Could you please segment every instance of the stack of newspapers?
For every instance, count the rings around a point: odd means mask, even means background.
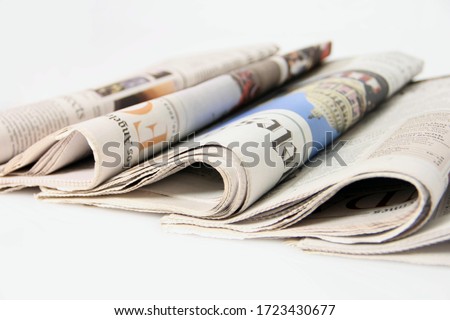
[[[266,238],[278,239],[307,252],[364,258],[450,266],[450,192],[448,186],[450,167],[450,76],[413,82],[424,65],[420,59],[398,52],[385,52],[337,60],[329,59],[332,44],[327,42],[279,55],[277,45],[266,44],[207,53],[167,61],[107,86],[66,95],[33,104],[8,109],[0,113],[0,191],[10,192],[29,187],[39,187],[38,199],[50,202],[78,204],[162,214],[162,228],[172,232],[233,239]]]

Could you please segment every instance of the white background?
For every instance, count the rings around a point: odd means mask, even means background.
[[[431,298],[450,298],[450,269],[393,263],[308,255],[274,240],[232,241],[168,234],[159,229],[159,216],[96,208],[41,203],[33,199],[34,189],[0,196],[0,298],[137,299],[210,299],[248,299]],[[386,50],[400,50],[422,58],[426,61],[423,76],[450,74],[450,1],[282,1],[168,1],[0,1],[0,109],[110,82],[167,57],[204,50],[271,41],[277,42],[286,50],[330,39],[334,41],[333,58]]]

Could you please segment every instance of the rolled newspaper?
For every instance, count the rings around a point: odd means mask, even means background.
[[[248,64],[268,57],[276,53],[278,49],[276,45],[269,44],[265,45],[252,46],[199,55],[171,60],[129,77],[106,86],[95,89],[90,89],[31,104],[25,105],[0,112],[0,145],[2,146],[0,154],[0,164],[7,161],[47,135],[69,125],[100,116],[123,108],[186,88]]]

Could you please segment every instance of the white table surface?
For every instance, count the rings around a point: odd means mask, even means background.
[[[450,298],[450,269],[394,263],[308,255],[277,241],[264,240],[234,241],[168,234],[160,229],[158,215],[71,205],[46,204],[32,198],[37,188],[0,196],[0,298],[7,299],[182,299],[282,299],[437,298]],[[269,41],[277,41],[285,50],[329,39],[334,41],[333,58],[386,50],[400,50],[423,58],[426,62],[423,76],[450,74],[450,46],[448,42],[450,3],[445,1],[400,2],[388,1],[215,1],[6,1],[0,0],[0,109],[110,82],[169,56],[211,49]]]

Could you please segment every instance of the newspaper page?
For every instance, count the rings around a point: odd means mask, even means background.
[[[175,141],[207,125],[246,103],[260,96],[268,91],[315,66],[330,53],[331,43],[322,44],[294,51],[283,56],[275,56],[255,63],[226,75],[217,77],[190,88],[120,110],[106,116],[95,118],[61,130],[45,138],[14,158],[5,165],[3,174],[12,176],[0,178],[0,185],[4,188],[39,185],[65,190],[82,190],[92,188],[124,170],[152,157],[163,148],[165,142]],[[31,165],[30,169],[25,172],[15,172],[19,169]],[[69,165],[83,160],[76,168]]]
[[[117,82],[95,89],[87,90],[54,98],[36,103],[13,108],[0,112],[0,142],[2,149],[0,156],[0,165],[26,149],[34,143],[55,131],[72,124],[107,114],[120,109],[192,86],[211,78],[273,55],[278,49],[276,45],[268,44],[257,46],[252,46],[183,58],[166,62]]]
[[[402,93],[384,105],[380,111],[374,113],[343,138],[348,141],[339,152],[346,165],[326,166],[326,160],[319,166],[307,167],[289,180],[277,187],[249,209],[236,218],[218,222],[191,218],[180,215],[170,215],[163,218],[163,224],[167,229],[178,232],[233,238],[271,237],[308,239],[298,241],[298,246],[305,250],[344,254],[385,254],[407,250],[415,250],[422,246],[448,241],[450,233],[445,213],[448,209],[448,196],[442,196],[448,184],[448,175],[450,163],[449,133],[450,113],[449,109],[450,97],[447,89],[450,84],[450,77],[420,82],[409,86]],[[412,253],[397,257],[408,260],[419,262],[419,258]],[[402,149],[392,147],[394,141],[401,142]],[[391,124],[392,128],[386,131],[385,123]],[[381,157],[380,150],[390,150],[389,154],[384,151]],[[297,192],[299,197],[290,198]],[[404,133],[400,141],[399,132]],[[322,189],[318,193],[314,188]],[[410,123],[419,124],[412,127]],[[423,105],[429,106],[424,110]]]

